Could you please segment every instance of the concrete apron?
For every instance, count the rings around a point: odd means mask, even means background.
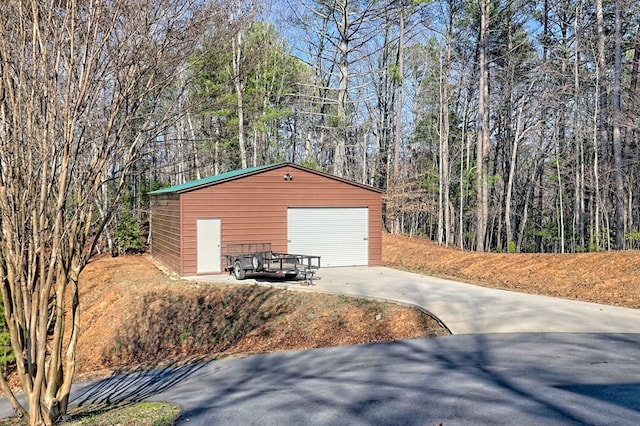
[[[556,332],[577,333],[640,333],[640,310],[499,290],[382,267],[344,267],[340,268],[323,268],[319,270],[313,286],[305,286],[303,282],[289,281],[271,281],[251,278],[238,282],[232,276],[224,275],[190,277],[194,280],[267,285],[279,288],[321,292],[387,300],[420,307],[439,319],[454,334],[521,333]]]

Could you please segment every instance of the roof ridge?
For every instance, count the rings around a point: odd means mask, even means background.
[[[155,190],[148,193],[148,194],[152,195],[177,192],[188,190],[220,181],[242,176],[251,173],[287,164],[287,162],[282,162],[278,163],[274,163],[266,165],[258,166],[242,169],[229,171],[219,174],[188,182],[181,184]]]

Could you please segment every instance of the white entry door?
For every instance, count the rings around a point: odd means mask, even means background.
[[[288,208],[288,252],[294,254],[321,256],[321,267],[368,265],[368,250],[369,246],[368,235],[369,230],[368,215],[368,207],[361,208]]]
[[[197,219],[197,274],[208,273],[217,273],[221,272],[221,219]]]

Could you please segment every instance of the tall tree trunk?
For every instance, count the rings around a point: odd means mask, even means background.
[[[582,251],[586,247],[585,233],[585,171],[584,142],[583,137],[581,132],[576,132],[575,141],[575,178],[574,182],[575,188],[573,236],[574,241],[572,249],[575,252],[579,246]],[[574,86],[573,95],[576,101],[574,103],[574,126],[578,126],[581,121],[580,116],[580,109],[577,104],[582,92],[580,82],[580,49],[581,47],[579,33],[583,14],[582,7],[582,1],[578,1],[576,6],[574,24],[574,32],[575,36],[574,47],[573,70]]]
[[[195,172],[195,179],[197,180],[201,179],[200,165],[199,156],[199,152],[197,144],[197,140],[195,131],[193,123],[192,114],[187,112],[186,118],[189,128],[189,132],[191,143],[191,148],[193,151],[193,168]]]
[[[462,127],[460,156],[459,185],[460,197],[458,209],[458,224],[459,228],[458,231],[459,245],[461,249],[465,249],[465,226],[464,213],[466,204],[468,197],[470,184],[465,177],[465,170],[469,171],[471,162],[470,157],[472,142],[472,136],[467,130],[469,127],[469,113],[471,100],[471,96],[467,96],[464,105],[462,120],[463,125]]]
[[[449,210],[450,171],[449,170],[449,126],[448,93],[447,82],[441,77],[440,121],[439,166],[439,186],[438,209],[438,243],[447,245],[448,246],[450,242],[451,220]],[[440,72],[444,72],[443,68]]]
[[[480,11],[481,17],[478,55],[479,65],[479,90],[477,128],[476,167],[476,184],[477,200],[476,223],[476,250],[485,252],[485,246],[488,218],[488,178],[485,164],[488,158],[490,142],[489,137],[489,116],[490,112],[489,103],[489,70],[488,66],[489,40],[489,22],[490,0],[480,0]]]
[[[634,45],[634,51],[631,74],[629,89],[629,105],[627,110],[637,114],[639,107],[638,104],[638,95],[637,91],[638,81],[638,76],[640,68],[640,24],[636,30],[636,37]],[[626,146],[630,147],[634,145],[637,147],[640,146],[639,139],[640,132],[634,126],[630,126],[631,128],[626,128],[627,141]],[[630,152],[628,158],[634,158],[634,181],[640,180],[640,171],[638,166],[640,163],[640,149],[636,148],[634,152]],[[634,228],[633,224],[640,219],[638,215],[640,212],[636,205],[634,212],[634,208],[629,208],[629,218],[630,228]],[[633,198],[634,192],[629,190],[629,196]],[[635,119],[638,120],[638,116],[636,114]]]
[[[451,55],[451,36],[453,21],[452,11],[450,13],[449,25],[447,29],[446,48],[446,57],[441,61],[440,74],[440,159],[439,165],[440,181],[439,209],[438,222],[438,242],[447,246],[451,243],[451,223],[450,200],[450,184],[451,174],[449,168],[449,137],[450,133],[449,110],[449,78]]]
[[[404,12],[403,7],[398,8],[399,28],[399,33],[397,59],[397,76],[395,76],[397,87],[397,97],[395,123],[394,147],[393,152],[393,173],[395,178],[397,178],[399,174],[399,158],[402,136],[402,115],[404,68],[404,33],[405,29],[404,18]]]
[[[505,223],[507,247],[514,241],[513,228],[513,220],[511,211],[512,207],[512,197],[517,165],[517,157],[519,142],[524,136],[525,131],[522,124],[524,119],[523,114],[524,102],[521,102],[516,119],[516,130],[513,139],[511,149],[511,158],[509,164],[509,171],[506,185],[505,206]]]
[[[399,29],[399,33],[397,57],[397,75],[393,77],[396,84],[396,91],[395,128],[393,151],[392,185],[399,185],[400,169],[400,152],[402,136],[402,116],[404,72],[404,36],[405,28],[403,7],[398,8]],[[399,222],[400,211],[395,214],[392,226],[395,233],[400,232],[402,228]],[[400,205],[396,202],[396,209],[400,210]]]
[[[613,100],[613,144],[614,166],[615,194],[615,223],[616,227],[615,240],[615,249],[620,250],[624,249],[625,235],[624,188],[623,175],[621,120],[621,97],[622,39],[622,21],[620,0],[614,0],[615,16],[615,46]]]
[[[601,223],[600,219],[601,199],[599,180],[599,157],[601,147],[607,144],[608,140],[606,107],[607,101],[607,93],[601,88],[606,87],[606,58],[605,45],[604,16],[602,0],[596,0],[597,36],[597,47],[598,55],[596,77],[596,101],[598,104],[596,108],[597,113],[594,118],[596,119],[596,125],[599,134],[594,135],[594,153],[593,168],[595,188],[595,219],[594,224],[595,228],[591,231],[595,234],[595,243],[597,248],[601,247]]]
[[[565,242],[564,219],[564,200],[563,189],[562,172],[560,166],[560,157],[559,144],[560,136],[554,137],[555,141],[555,154],[556,162],[555,160],[557,178],[558,186],[558,190],[557,198],[558,202],[556,211],[559,235],[560,250],[561,254],[565,252]]]
[[[244,82],[242,76],[242,67],[244,35],[243,29],[239,28],[233,43],[233,80],[237,98],[238,133],[239,151],[242,169],[248,168],[248,164],[246,148],[246,140],[244,124]],[[236,6],[237,20],[242,16],[242,0],[237,0]]]
[[[339,77],[338,98],[338,128],[337,141],[334,148],[333,169],[333,174],[340,177],[345,176],[346,158],[346,142],[348,130],[348,119],[347,115],[349,67],[349,47],[350,35],[349,14],[348,10],[349,6],[349,0],[342,0],[337,6],[340,11],[340,20],[337,22],[339,35],[338,50],[338,73]]]

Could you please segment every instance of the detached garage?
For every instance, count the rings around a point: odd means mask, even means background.
[[[290,163],[281,163],[235,171],[151,192],[151,255],[176,271],[181,276],[221,273],[226,267],[223,255],[230,244],[269,242],[274,251],[321,256],[321,267],[368,265],[376,266],[381,264],[381,238],[382,228],[381,205],[382,191],[374,188]]]

